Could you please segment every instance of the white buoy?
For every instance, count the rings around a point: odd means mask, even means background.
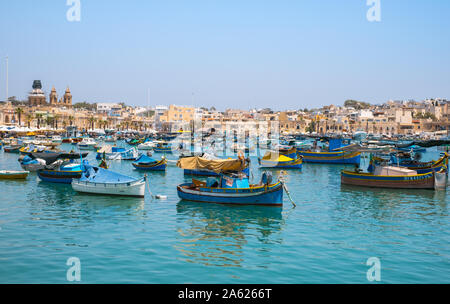
[[[156,197],[154,198],[161,200],[166,200],[167,198],[167,196],[163,195],[156,195]]]

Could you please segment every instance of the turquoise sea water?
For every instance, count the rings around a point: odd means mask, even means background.
[[[397,190],[372,189],[340,186],[340,172],[345,166],[304,164],[303,171],[289,171],[288,186],[298,207],[294,210],[286,195],[284,208],[258,207],[235,207],[179,202],[175,186],[188,180],[180,169],[171,166],[166,173],[149,173],[152,192],[169,196],[165,201],[153,201],[148,197],[144,199],[81,195],[73,191],[70,185],[59,185],[40,182],[35,174],[31,174],[26,181],[0,181],[0,283],[68,283],[66,277],[68,257],[78,257],[81,262],[81,283],[339,283],[368,283],[366,262],[371,256],[381,259],[381,283],[450,283],[450,248],[449,191]],[[20,169],[16,154],[5,154],[0,153],[0,169]],[[133,176],[144,175],[132,169],[131,162],[111,161],[111,169]],[[425,153],[425,159],[437,159],[440,155],[435,149]],[[262,172],[253,161],[254,182],[258,181]]]

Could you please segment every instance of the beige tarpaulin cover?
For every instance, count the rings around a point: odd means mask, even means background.
[[[222,160],[223,159],[217,160],[211,160],[196,156],[197,157],[193,157],[181,158],[177,163],[178,168],[193,170],[210,170],[216,173],[224,172],[229,171],[243,171],[246,167],[245,160],[236,159]]]

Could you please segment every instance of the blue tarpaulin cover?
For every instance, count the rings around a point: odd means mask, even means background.
[[[93,167],[89,165],[85,165],[85,171],[79,181],[86,182],[101,183],[105,184],[112,183],[127,183],[137,181],[137,179],[108,170],[101,168]]]

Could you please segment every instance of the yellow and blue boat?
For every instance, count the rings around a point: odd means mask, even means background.
[[[376,175],[373,173],[366,173],[347,171],[341,171],[341,183],[345,185],[349,185],[379,188],[389,188],[412,189],[435,189],[435,173],[431,172],[423,174],[419,174],[415,173],[410,175]]]
[[[133,167],[138,170],[153,171],[165,171],[167,167],[167,161],[164,157],[162,160],[158,161],[144,154],[143,153],[136,161],[132,163]]]
[[[4,171],[0,171],[0,179],[3,180],[3,179],[8,180],[15,180],[26,179],[29,173],[28,171],[8,171],[2,170]]]
[[[178,161],[177,166],[183,169],[207,169],[216,172],[220,176],[217,178],[211,177],[205,182],[193,179],[191,183],[186,183],[182,184],[177,187],[178,196],[183,200],[205,203],[221,204],[244,205],[277,206],[282,206],[283,202],[283,198],[284,186],[282,182],[272,183],[271,175],[267,173],[264,174],[260,184],[256,185],[250,184],[248,175],[241,171],[246,168],[246,161],[241,159],[233,160],[211,160],[198,157],[192,157],[188,158],[182,158]],[[239,172],[237,173],[228,173],[230,172]]]
[[[154,148],[154,152],[159,153],[171,154],[172,152],[172,145],[170,143],[166,142],[158,142]]]
[[[40,179],[45,182],[55,183],[68,184],[72,183],[73,179],[77,179],[81,178],[83,171],[82,164],[69,164],[64,166],[61,166],[59,170],[49,170],[45,169],[37,171],[37,174]]]
[[[302,169],[303,163],[303,159],[301,156],[297,158],[297,156],[295,159],[288,157],[284,155],[279,155],[275,152],[268,152],[263,158],[258,161],[260,161],[260,165],[262,168],[266,168],[289,169]]]
[[[361,160],[361,152],[357,151],[339,151],[338,149],[344,147],[341,139],[329,139],[329,152],[318,152],[303,150],[298,151],[298,155],[302,156],[305,163],[311,163],[334,164],[355,164],[359,165]]]

